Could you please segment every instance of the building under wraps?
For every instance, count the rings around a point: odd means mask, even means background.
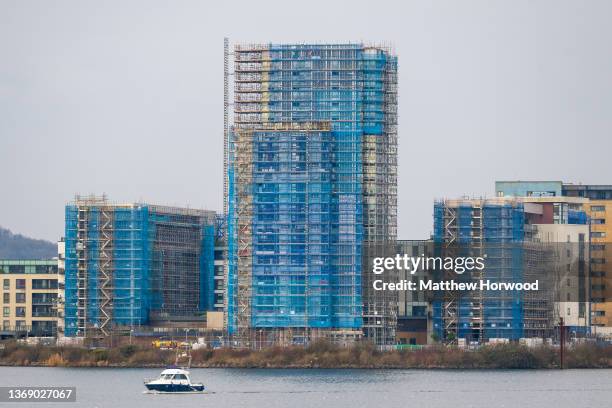
[[[215,212],[144,204],[113,204],[104,197],[78,197],[66,207],[65,244],[65,332],[66,336],[105,337],[114,332],[126,332],[148,324],[151,319],[170,319],[174,316],[193,316],[214,308],[214,266]]]
[[[394,240],[396,236],[397,59],[387,48],[360,44],[289,44],[237,45],[231,50],[225,41],[225,211],[228,217],[228,265],[226,325],[233,344],[251,347],[256,345],[304,343],[321,336],[348,340],[366,334],[379,343],[394,342],[395,304],[389,299],[379,299],[368,290],[367,276],[362,276],[362,252],[366,243]]]
[[[459,257],[486,257],[485,270],[473,273],[473,280],[487,279],[494,281],[523,282],[525,278],[524,273],[524,265],[527,255],[523,249],[525,234],[525,218],[523,204],[515,200],[491,199],[466,199],[437,201],[434,205],[434,243],[444,256]],[[477,290],[471,293],[446,291],[442,297],[435,298],[432,303],[432,314],[433,330],[440,340],[449,343],[462,339],[472,342],[483,342],[499,338],[517,340],[524,337],[524,326],[525,300],[521,293],[517,291],[498,292]],[[457,281],[460,276],[451,276]],[[552,313],[552,307],[545,308]]]

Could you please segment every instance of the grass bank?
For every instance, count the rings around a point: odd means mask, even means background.
[[[388,351],[382,352],[367,343],[348,348],[341,348],[325,342],[319,342],[307,347],[268,348],[260,351],[228,349],[202,349],[193,351],[192,367],[214,368],[425,368],[488,369],[546,369],[559,367],[559,350],[549,347],[528,348],[517,344],[503,344],[487,346],[471,351],[440,346],[414,350]],[[175,352],[168,350],[161,350],[141,345],[125,345],[109,349],[91,349],[74,347],[33,346],[12,342],[0,350],[0,365],[9,366],[113,367],[162,367],[174,363]],[[612,368],[612,346],[601,346],[593,344],[581,344],[566,349],[565,368]]]

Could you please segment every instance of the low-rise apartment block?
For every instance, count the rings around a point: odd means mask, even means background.
[[[2,282],[2,296],[0,300],[2,311],[2,324],[0,332],[0,336],[4,338],[11,337],[23,337],[32,336],[41,337],[56,336],[58,324],[59,281],[57,260],[0,260],[0,278]]]

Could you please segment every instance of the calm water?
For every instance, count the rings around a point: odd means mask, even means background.
[[[24,368],[0,367],[0,386],[77,386],[77,403],[51,404],[36,403],[35,407],[49,406],[84,407],[195,407],[234,408],[251,407],[262,408],[289,407],[293,408],[310,407],[358,408],[419,407],[536,407],[541,408],[612,407],[612,370],[516,371],[390,370],[248,370],[226,369],[191,369],[192,380],[203,382],[209,390],[209,394],[181,395],[158,395],[144,394],[143,378],[157,377],[159,369]],[[5,406],[26,407],[27,403],[15,404],[0,404]]]

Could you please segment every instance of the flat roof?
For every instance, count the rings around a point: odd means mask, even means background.
[[[497,180],[494,182],[499,183],[558,183],[562,184],[564,183],[560,180]]]

